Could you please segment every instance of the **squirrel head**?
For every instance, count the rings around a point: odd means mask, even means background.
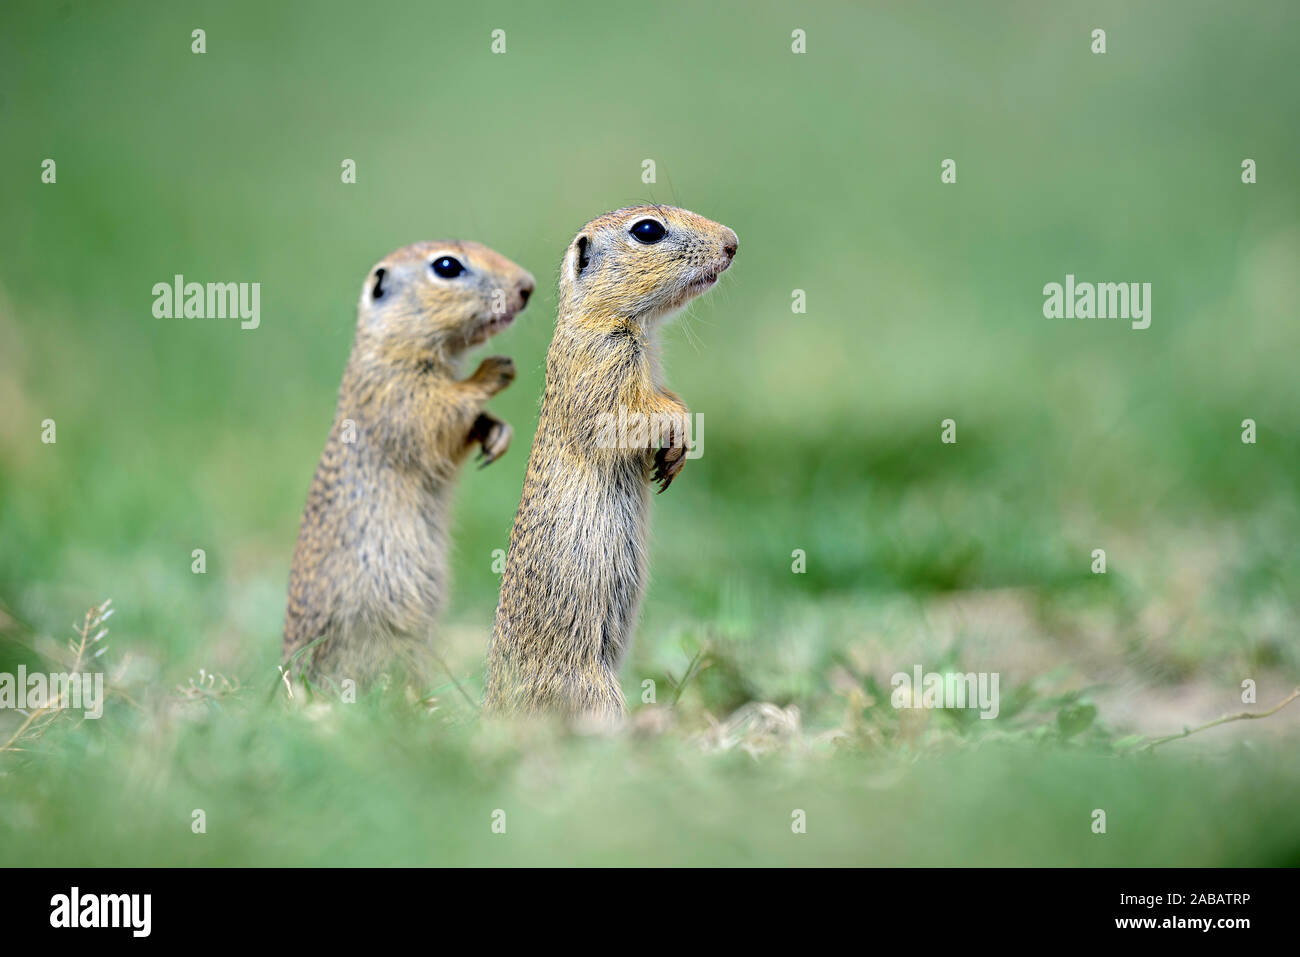
[[[389,361],[419,361],[431,358],[451,359],[509,326],[526,304],[535,286],[533,275],[491,249],[476,242],[451,240],[419,242],[396,250],[372,267],[362,290],[358,312],[358,337]]]
[[[655,205],[623,208],[596,218],[581,229],[566,253],[560,280],[560,316],[600,329],[631,323],[639,328],[678,310],[714,284],[721,273],[731,265],[739,242],[733,230],[684,209]]]

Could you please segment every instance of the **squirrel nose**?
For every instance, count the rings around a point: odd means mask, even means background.
[[[520,282],[519,291],[523,304],[526,304],[535,288],[535,283],[531,276],[530,276]]]
[[[729,260],[733,259],[738,249],[738,238],[734,231],[728,229],[726,232],[727,238],[723,248]]]

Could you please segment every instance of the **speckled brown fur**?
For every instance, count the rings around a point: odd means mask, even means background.
[[[649,485],[656,480],[665,490],[685,463],[684,436],[674,435],[664,448],[608,448],[598,440],[601,413],[689,414],[685,404],[662,385],[656,331],[659,321],[711,286],[735,255],[738,240],[732,230],[683,209],[646,205],[608,213],[585,226],[568,249],[562,268],[557,328],[548,353],[546,387],[509,550],[489,656],[486,706],[498,712],[556,712],[569,717],[617,723],[626,709],[617,673],[636,621],[645,584]],[[648,218],[667,228],[665,237],[652,245],[639,244],[629,229]]]
[[[509,324],[535,287],[532,275],[492,250],[473,242],[435,241],[414,244],[395,251],[370,270],[360,299],[355,340],[341,383],[335,418],[306,500],[292,566],[283,644],[284,660],[311,644],[290,670],[322,683],[350,678],[365,686],[381,673],[399,671],[416,680],[424,680],[433,627],[450,589],[447,556],[448,503],[457,471],[475,444],[485,464],[500,456],[509,444],[511,427],[482,410],[485,403],[514,379],[514,365],[507,357],[487,357],[467,379],[458,378],[458,356]],[[452,279],[439,276],[430,267],[444,255],[458,259],[465,271]]]

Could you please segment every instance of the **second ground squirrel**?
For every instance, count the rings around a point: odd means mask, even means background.
[[[606,441],[600,424],[630,413],[685,423],[688,407],[662,384],[656,330],[660,321],[712,286],[737,254],[737,236],[731,229],[680,208],[643,206],[614,211],[589,222],[571,243],[562,265],[557,326],[547,357],[545,394],[509,548],[489,654],[485,705],[495,711],[553,712],[614,723],[625,713],[625,700],[616,674],[631,637],[645,585],[649,486],[655,480],[665,490],[685,464],[685,435],[677,429],[662,443]]]
[[[335,418],[308,494],[292,565],[283,643],[284,660],[309,647],[289,671],[322,681],[370,683],[379,673],[398,669],[414,680],[424,680],[432,628],[448,594],[448,506],[454,477],[473,446],[479,446],[484,465],[500,456],[509,444],[511,427],[483,410],[484,404],[515,378],[513,361],[499,356],[485,358],[469,378],[458,378],[459,355],[506,327],[525,305],[536,284],[528,272],[487,247],[472,242],[438,241],[413,244],[391,253],[370,271],[361,294],[354,344],[342,379]]]

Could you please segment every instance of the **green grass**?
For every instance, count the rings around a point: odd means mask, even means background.
[[[323,715],[239,713],[223,707],[168,722],[161,737],[119,719],[48,742],[61,753],[57,761],[33,760],[20,795],[10,797],[0,829],[7,863],[103,865],[476,864],[793,864],[964,865],[1300,864],[1300,828],[1290,798],[1299,782],[1293,760],[1280,748],[1240,751],[1212,764],[1167,758],[1119,759],[1085,750],[997,743],[919,758],[905,752],[827,754],[823,750],[758,761],[738,752],[704,755],[675,738],[558,741],[542,733],[519,739],[357,706]],[[1105,835],[1091,832],[1092,813],[1100,807],[1108,815]],[[790,828],[795,809],[807,813],[807,832],[796,836]],[[190,831],[195,808],[206,814],[206,834]],[[104,752],[137,756],[121,767],[103,757]],[[491,829],[496,811],[505,811],[505,834]],[[145,739],[153,756],[140,757]]]
[[[874,863],[1283,864],[1300,858],[1294,810],[1300,707],[1134,755],[1115,744],[1241,710],[1240,682],[1255,679],[1263,708],[1300,683],[1300,410],[1294,398],[1300,298],[1294,4],[1261,2],[1229,15],[1212,3],[1160,1],[1051,11],[1038,4],[659,4],[608,3],[597,22],[542,4],[67,5],[8,3],[0,13],[0,409],[0,671],[50,663],[85,608],[111,595],[118,610],[105,660],[123,693],[99,723],[61,718],[23,752],[0,755],[0,863]],[[705,451],[653,505],[652,582],[624,680],[631,702],[650,678],[664,706],[695,655],[704,666],[683,689],[667,730],[603,741],[483,726],[447,680],[432,716],[390,699],[320,713],[263,701],[275,677],[284,592],[299,511],[329,423],[365,269],[396,245],[444,235],[480,239],[535,272],[540,288],[518,324],[487,348],[515,357],[520,376],[491,406],[517,429],[503,461],[462,477],[455,514],[456,587],[442,640],[454,675],[476,696],[498,587],[491,552],[505,547],[532,435],[564,244],[591,215],[643,199],[681,204],[736,228],[737,265],[665,333],[668,382],[705,421]],[[1001,673],[1004,713],[995,723],[937,713],[917,724],[888,706],[889,675],[917,665]],[[197,280],[262,282],[262,328],[152,317],[150,287],[178,272]],[[1153,283],[1153,325],[1043,319],[1041,288],[1065,276]],[[799,710],[799,732],[760,755],[699,747],[696,737],[756,700]],[[195,702],[175,693],[203,668],[239,679],[240,693]],[[1085,731],[1064,736],[1057,715],[1084,699],[1098,710]],[[808,54],[789,53],[792,28],[808,30]],[[808,810],[808,834],[790,834],[791,809]],[[1091,55],[1088,34],[1106,28],[1109,53]],[[1259,183],[1240,184],[1242,158],[1258,161]],[[1090,833],[1092,809],[1108,810],[1108,835]],[[192,809],[208,810],[208,834],[190,834]],[[939,443],[942,419],[958,421],[958,444]],[[1090,574],[1092,549],[1107,550],[1108,575]],[[508,54],[488,52],[493,28],[507,30]],[[957,159],[958,184],[938,182],[945,157]],[[358,183],[339,183],[342,159],[358,161]],[[508,835],[491,834],[492,809],[507,810]],[[208,53],[189,53],[193,28],[207,30]],[[207,550],[207,575],[190,573],[192,549]],[[57,159],[57,184],[39,182],[44,157]],[[1239,441],[1245,417],[1258,421],[1258,444]],[[641,183],[642,159],[656,159],[658,183]],[[43,419],[57,421],[57,444],[39,442]],[[794,288],[807,291],[808,313],[790,313]],[[0,711],[0,744],[19,718]]]

